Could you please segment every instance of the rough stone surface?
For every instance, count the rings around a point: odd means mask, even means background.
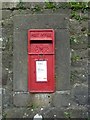
[[[13,99],[12,94],[12,93],[9,87],[7,88],[3,88],[2,92],[3,94],[2,98],[2,102],[3,108],[7,108],[7,106],[12,106],[12,101],[13,103],[12,99],[13,101],[12,97]]]
[[[46,111],[44,111],[43,116],[43,118],[46,118],[44,119],[49,118],[65,118],[65,114],[64,113],[65,111],[66,110],[58,107],[54,108],[56,107],[51,107],[53,108],[46,109]]]
[[[53,106],[58,107],[68,107],[71,103],[70,97],[70,93],[66,91],[61,91],[63,92],[57,92],[53,95],[52,102]]]
[[[90,75],[90,63],[88,63],[88,75]]]
[[[2,10],[2,19],[4,20],[5,19],[9,19],[10,17],[11,15],[12,17],[12,11],[8,10]]]
[[[38,3],[34,4],[33,2],[32,5],[31,5],[27,3],[24,4],[25,9],[24,10],[23,6],[17,6],[17,3],[13,4],[14,3],[3,3],[3,12],[2,10],[3,21],[2,18],[0,22],[2,25],[2,37],[1,41],[3,41],[2,47],[3,53],[3,86],[3,110],[3,118],[32,118],[38,113],[49,119],[53,116],[55,120],[57,118],[55,117],[62,118],[85,118],[89,115],[90,117],[90,108],[89,109],[90,98],[89,82],[90,75],[89,75],[87,80],[87,68],[88,66],[87,61],[90,59],[87,59],[90,53],[88,50],[88,56],[87,53],[87,49],[89,37],[87,36],[89,23],[88,25],[88,19],[84,19],[81,17],[87,17],[88,13],[86,9],[83,13],[82,10],[74,11],[70,9],[71,10],[71,14],[69,14],[68,9],[63,9],[60,5],[60,9],[53,11],[53,9],[45,10],[38,11],[38,6],[34,6],[38,4]],[[18,85],[19,89],[18,89],[14,86],[14,91],[18,91],[20,93],[16,92],[14,99],[12,96],[14,92],[12,90],[13,73],[12,72],[13,65],[12,62],[13,62],[12,58],[14,59],[12,55],[13,55],[13,45],[12,43],[14,42],[13,35],[13,29],[15,33],[17,38],[18,42],[20,37],[26,46],[27,42],[27,30],[30,28],[52,28],[52,25],[58,35],[58,41],[59,39],[59,34],[64,37],[62,38],[66,38],[66,36],[64,32],[68,35],[68,33],[67,29],[68,29],[70,33],[70,40],[71,54],[70,54],[74,59],[71,58],[71,75],[70,82],[69,84],[69,80],[64,76],[67,76],[66,72],[70,73],[69,72],[68,69],[66,62],[65,65],[61,65],[65,63],[61,61],[64,60],[65,56],[60,60],[61,53],[65,54],[69,59],[68,54],[69,53],[65,51],[67,50],[61,47],[64,45],[66,49],[68,47],[65,45],[70,43],[65,43],[67,41],[63,40],[62,42],[60,38],[60,41],[63,45],[61,46],[61,44],[56,41],[55,45],[57,45],[58,49],[56,49],[56,58],[60,58],[59,59],[55,61],[60,65],[63,72],[62,74],[58,72],[61,72],[58,66],[56,66],[56,84],[57,88],[56,89],[57,91],[54,96],[50,95],[49,99],[48,96],[43,94],[43,96],[38,94],[37,95],[33,94],[28,97],[27,92],[21,92],[19,91],[27,91],[26,86],[27,88],[27,83],[24,82],[28,80],[26,79],[21,81],[24,83],[17,82],[20,79],[17,79],[16,83],[14,84]],[[69,89],[67,88],[71,82],[70,90],[71,88],[71,94],[65,94],[67,93],[57,95],[57,92],[62,92],[58,90],[67,89]],[[59,102],[61,106],[64,105],[60,100],[56,100],[59,98],[64,101],[67,107],[53,107],[52,109],[52,106],[58,106],[57,101]],[[19,50],[19,53],[14,53],[19,56],[19,54],[24,57],[19,57],[18,61],[25,57],[27,58],[27,55],[23,56]],[[31,106],[27,107],[26,100],[25,102],[26,98],[28,103],[32,102],[33,101]],[[16,16],[13,18],[15,23],[14,29],[13,26],[12,16]],[[67,25],[67,15],[69,18],[69,28]],[[69,107],[67,106],[68,100],[70,96],[70,105]],[[64,14],[60,20],[58,16],[59,14]],[[66,53],[59,51],[59,45],[60,45],[60,49],[63,49]],[[73,12],[75,12],[75,16],[71,18],[70,16],[71,16]],[[53,14],[55,18],[51,20],[51,15]],[[24,69],[24,68],[19,65],[19,72],[21,71],[20,67]],[[47,108],[43,109],[44,103],[46,108],[47,105],[49,107]],[[27,49],[23,47],[21,50],[23,50],[27,51]],[[0,4],[0,11],[1,13],[1,8],[2,6],[0,2]],[[46,21],[44,26],[42,21]],[[52,104],[52,99],[54,99],[54,103]],[[13,108],[16,103],[17,107]],[[23,83],[25,85],[22,90]],[[52,21],[56,19],[55,23]],[[59,33],[57,33],[57,30],[59,30]],[[77,54],[80,57],[76,57]],[[68,62],[68,59],[64,61]],[[65,71],[63,67],[66,67]],[[15,104],[13,105],[13,99]],[[57,3],[57,4],[59,8],[59,4]],[[42,15],[43,13],[44,17],[43,18]],[[78,17],[79,21],[78,19],[74,17]],[[62,64],[58,63],[60,61]],[[19,87],[20,83],[22,85]],[[20,98],[21,100],[22,98],[21,103],[20,102]],[[32,17],[33,16],[32,20],[30,17]],[[39,19],[39,16],[42,18]],[[33,100],[32,100],[31,99],[33,96]],[[23,44],[19,44],[20,46]],[[20,76],[19,74],[17,78]],[[66,84],[66,88],[64,87]],[[40,103],[41,100],[42,105]],[[88,105],[89,107],[87,107],[87,103]],[[26,77],[21,76],[24,78]],[[39,6],[42,7],[42,5]],[[24,33],[25,37],[23,35]],[[71,39],[72,36],[73,39]],[[26,75],[26,73],[23,74]],[[60,79],[58,77],[59,75]],[[64,78],[65,82],[63,80]],[[25,103],[26,107],[24,105]],[[27,7],[28,9],[25,8]],[[21,32],[22,34],[19,33]],[[20,35],[21,37],[18,36]],[[15,48],[15,43],[14,46]],[[61,78],[62,75],[62,80]],[[2,82],[1,80],[0,83]],[[18,105],[20,104],[21,106]]]
[[[55,44],[56,50],[56,90],[66,90],[70,88],[70,80],[69,82],[70,78],[70,48],[68,38],[69,40],[68,31],[66,30],[56,30],[56,46]]]
[[[14,52],[13,57],[13,62],[14,60],[13,65],[13,74],[14,72],[13,77],[13,85],[14,91],[27,91],[28,86],[27,88],[28,83],[26,82],[28,82],[27,73],[27,31],[23,31],[23,33],[21,32],[14,33],[14,42],[13,49],[14,47],[13,52]]]
[[[68,28],[68,24],[66,23],[68,23],[67,16],[63,14],[62,15],[58,14],[36,14],[38,15],[32,14],[34,15],[19,15],[14,17],[14,29],[16,32],[18,28],[18,31],[26,30],[27,32],[28,29],[32,29],[35,28],[33,29],[37,28],[39,29],[42,28],[40,29],[49,28],[57,29],[64,28]],[[45,19],[46,18],[48,19]],[[18,24],[15,24],[16,23]]]
[[[8,82],[9,84],[11,80],[12,82],[12,76],[10,75],[12,71],[12,53],[11,53],[7,51],[3,51],[2,54],[2,64],[3,62],[2,67],[3,67],[2,70],[2,85],[8,85]],[[9,58],[10,58],[10,59],[9,60]],[[9,77],[10,77],[10,78],[9,79]]]
[[[3,68],[2,73],[2,85],[7,85],[8,72],[9,71],[5,70],[4,66]]]
[[[75,56],[73,55],[78,56],[80,57],[77,59],[82,59],[82,60],[86,58],[88,58],[88,50],[86,49],[81,49],[79,50],[72,50],[72,56]]]
[[[67,119],[72,118],[87,118],[88,116],[88,109],[86,107],[80,106],[79,107],[73,106],[74,107],[70,107],[66,109],[65,108],[57,107],[50,107],[40,108],[33,110],[35,109],[25,108],[17,108],[17,110],[14,106],[11,110],[10,112],[10,109],[6,109],[5,114],[4,112],[4,117],[6,114],[6,118],[30,118],[34,119],[32,118],[37,114],[42,115],[43,119],[48,119],[46,118],[51,119],[58,119],[63,118],[67,120]]]
[[[0,2],[0,13],[2,9],[2,2]]]
[[[77,62],[73,62],[70,64],[74,67],[79,67],[77,68],[82,67],[86,67],[88,63],[87,64],[87,59],[82,59],[84,60],[75,61]]]
[[[90,64],[90,48],[88,48],[88,58]],[[89,41],[90,36],[88,39]],[[89,42],[88,41],[88,43],[89,43]]]
[[[0,89],[2,86],[2,64],[0,64]],[[2,54],[0,50],[0,63],[2,63]]]
[[[18,5],[19,0],[15,0],[13,1],[9,2],[11,1],[7,2],[7,0],[5,3],[5,0],[2,4],[2,9],[11,8],[16,7],[17,3]]]
[[[87,49],[88,41],[88,37],[87,33],[88,29],[88,24],[87,20],[83,21],[82,20],[80,24],[79,21],[75,19],[70,19],[70,20],[69,24],[70,22],[69,26],[70,36],[74,38],[75,42],[74,40],[71,44],[71,49],[72,47],[75,51],[77,49],[78,50],[83,49],[83,50]],[[84,13],[83,15],[85,15],[85,16],[83,16],[84,17],[89,15],[87,13],[86,15]],[[81,14],[81,17],[82,15],[82,14],[83,13],[78,13],[80,14]]]
[[[12,62],[12,53],[10,53],[7,51],[3,51],[2,54],[2,60],[3,66],[2,64],[3,68],[4,68],[8,71],[9,66],[11,69]],[[11,59],[9,59],[10,57]]]
[[[60,14],[63,14],[67,16],[65,18],[68,19],[70,13],[70,10],[67,9],[64,9],[64,12],[63,9],[60,9],[60,10],[58,9],[54,11],[52,9],[49,9],[49,10],[48,9],[43,9],[41,11],[38,11],[36,9],[34,9],[34,6],[31,7],[30,9],[22,9],[22,10],[15,9],[14,11],[12,11],[12,16],[17,16],[17,15],[28,15],[28,14],[34,14],[35,15],[35,14],[43,14],[44,15],[45,14],[49,15],[49,14],[59,14],[60,13]],[[28,4],[29,5],[29,4]],[[35,11],[36,10],[36,11]]]
[[[3,118],[10,118],[8,119],[12,118],[10,119],[15,118],[13,119],[22,118],[28,118],[29,117],[30,119],[30,115],[33,114],[33,110],[32,112],[30,108],[25,108],[27,107],[23,108],[24,107],[18,108],[14,107],[10,109],[6,109],[3,115]]]
[[[87,72],[88,74],[87,67],[88,66],[84,67],[73,67],[72,65],[71,70],[71,83],[72,85],[76,83],[80,83],[78,84],[82,83],[86,83],[87,82],[88,84],[88,79]]]
[[[17,92],[13,94],[13,102],[15,106],[23,107],[24,106],[31,106],[32,104],[33,96],[31,97],[29,93],[21,93]]]
[[[23,7],[27,9],[27,8],[31,9],[35,7],[35,6],[44,7],[44,2],[34,2],[36,1],[32,2],[33,1],[29,2],[25,2],[24,0]],[[18,7],[18,6],[17,5],[17,7]]]
[[[84,118],[88,118],[88,111],[87,107],[79,106],[75,106],[71,107],[67,109],[67,114],[68,112],[71,119],[74,118],[80,118],[78,119]]]
[[[88,27],[88,22],[86,21],[81,22],[81,24],[75,19],[70,19],[69,26],[69,28],[71,35],[81,35],[79,34],[83,32],[81,31],[83,26],[84,29],[85,27],[85,31]]]
[[[50,108],[48,110],[44,111],[43,118],[47,119],[45,118],[53,118],[53,119],[57,118],[55,119],[60,118],[58,119],[62,118],[66,119],[65,118],[67,119],[74,118],[87,118],[88,116],[87,110],[88,112],[87,108],[83,107],[81,107],[77,108],[79,107],[73,107],[66,109],[59,107],[54,107]]]
[[[8,19],[4,21],[2,21],[2,38],[5,39],[6,38],[7,40],[9,36],[10,37],[12,34],[13,36],[13,25],[12,18],[10,19]]]
[[[84,105],[88,104],[88,86],[84,84],[75,84],[71,92],[73,100],[77,102],[75,103],[81,104],[79,105]]]
[[[39,108],[40,107],[51,106],[52,102],[51,98],[52,100],[51,94],[35,94],[34,99],[33,97],[33,102],[35,106]]]
[[[2,89],[0,84],[0,120],[2,117]]]

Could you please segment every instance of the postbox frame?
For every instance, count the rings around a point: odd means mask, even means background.
[[[29,29],[28,32],[28,91],[32,93],[50,93],[55,91],[55,37],[54,35],[55,33],[53,29]],[[52,80],[50,81],[44,82],[46,81],[42,82],[36,82],[35,80],[35,83],[32,83],[35,84],[35,88],[37,83],[37,85],[38,89],[36,90],[32,87],[34,87],[34,85],[32,85],[31,80],[32,82],[32,75],[30,74],[31,70],[31,68],[32,70],[34,66],[35,68],[36,70],[36,64],[35,66],[36,62],[33,63],[35,63],[33,67],[32,65],[31,67],[31,60],[30,56],[33,55],[33,56],[36,55],[38,56],[38,53],[32,53],[31,50],[31,42],[30,44],[31,38],[31,32],[42,32],[42,33],[44,32],[49,33],[47,32],[51,32],[52,36],[51,34],[52,44],[52,49],[53,49],[51,53],[46,53],[42,54],[45,55],[45,60],[47,61],[47,77],[47,79],[49,75],[48,75],[49,73],[48,68],[51,72],[52,70]],[[49,84],[48,82],[50,82],[50,87],[49,86],[47,90],[45,90],[45,88],[41,88],[43,83],[43,86],[45,83],[45,87]],[[33,60],[37,61],[37,60],[41,61],[40,60],[44,61],[43,60],[42,58],[37,59],[39,58],[37,57]],[[52,66],[49,68],[50,65],[49,66],[48,64],[50,64],[50,56],[51,58],[52,56],[51,61],[51,62],[53,66],[53,69]],[[33,37],[34,41],[36,38],[37,41],[36,37],[35,39]],[[41,38],[42,41],[44,38]],[[48,40],[49,40],[49,39],[47,36]],[[40,85],[40,86],[38,85],[39,83]],[[36,75],[36,72],[35,73]]]

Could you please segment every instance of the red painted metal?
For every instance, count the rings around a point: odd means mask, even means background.
[[[54,75],[55,71],[54,70],[55,62],[55,58],[54,41],[54,30],[52,29],[32,29],[28,30],[28,91],[34,93],[43,92],[47,93],[45,92],[54,92],[55,88],[55,82],[54,78],[55,79]],[[39,71],[39,67],[36,68],[36,67],[38,63],[38,67],[41,63],[42,66],[44,63],[44,68],[40,68],[41,72],[44,74],[43,71],[47,71],[45,72],[46,74],[42,76],[46,77],[44,78],[40,78],[42,75],[40,75],[38,71]]]

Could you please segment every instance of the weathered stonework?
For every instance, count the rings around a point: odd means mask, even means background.
[[[88,63],[88,55],[87,51],[88,41],[87,31],[88,25],[88,20],[81,19],[81,21],[77,20],[74,18],[70,18],[70,13],[68,9],[59,8],[55,11],[46,9],[47,10],[41,9],[41,11],[37,11],[38,7],[34,6],[39,4],[38,3],[34,4],[35,3],[25,3],[24,6],[20,6],[20,4],[16,3],[15,4],[3,3],[2,18],[0,22],[2,25],[2,38],[3,42],[2,47],[2,54],[3,66],[2,72],[3,94],[3,118],[33,118],[37,113],[42,115],[44,119],[45,118],[87,118],[90,112],[87,106],[89,105],[88,100],[90,103],[90,96],[88,99],[88,93],[90,93],[88,83],[89,75],[87,78],[87,72],[89,72]],[[28,93],[27,84],[28,84],[27,79],[27,29],[39,28],[44,29],[53,28],[55,31],[55,42],[56,64],[55,62],[56,68],[55,67],[56,75],[55,73],[56,82],[56,92],[52,94],[32,94]],[[77,12],[79,13],[81,18],[83,16],[87,17],[87,13],[82,13],[81,10]],[[40,4],[40,7],[46,7],[42,4]],[[71,61],[71,67],[69,66]],[[69,74],[71,69],[71,75]],[[68,24],[68,19],[69,21],[69,27]],[[71,46],[71,51],[70,49]]]

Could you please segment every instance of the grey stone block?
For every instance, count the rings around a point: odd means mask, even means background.
[[[8,10],[2,10],[2,17],[3,21],[5,19],[10,19],[11,15],[12,15],[12,11]]]
[[[4,20],[2,23],[2,37],[8,39],[8,36],[9,38],[12,34],[13,36],[13,24],[12,19],[6,19],[8,20]]]
[[[38,29],[42,28],[40,29],[49,28],[57,29],[62,28],[68,28],[68,20],[66,19],[66,15],[65,14],[59,15],[61,14],[43,14],[45,15],[41,14],[36,14],[38,15],[32,14],[34,15],[30,15],[26,14],[28,15],[18,15],[13,18],[14,20],[14,30],[16,31],[27,30],[33,28],[31,29],[35,28],[33,29],[38,28]]]
[[[67,107],[71,105],[70,94],[70,92],[65,91],[61,92],[63,91],[58,91],[57,93],[56,91],[52,98],[52,105],[55,107]]]
[[[71,70],[71,80],[72,84],[74,84],[78,82],[81,83],[88,82],[88,78],[87,75],[88,73],[87,66],[85,67],[73,67],[72,65]]]
[[[64,9],[63,11],[63,8],[59,8],[61,9],[56,9],[55,11],[52,9],[43,9],[41,12],[44,14],[60,14],[58,13],[63,14],[67,17],[65,18],[69,17],[70,13],[70,10],[68,9]]]
[[[75,42],[77,43],[73,42],[75,43],[71,42],[71,48],[75,49],[76,50],[81,50],[79,49],[83,50],[81,49],[87,49],[88,47],[88,38],[87,33],[86,35],[82,35],[82,36],[78,38],[78,35],[76,35],[76,38],[78,42],[79,43]],[[79,32],[79,34],[80,34],[80,33]]]
[[[14,70],[13,75],[13,86],[15,91],[19,91],[17,90],[22,91],[27,91],[27,80],[28,82],[27,73],[28,70],[27,65],[28,65],[27,62],[28,61],[27,58],[27,35],[26,31],[24,31],[22,32],[14,33],[15,36],[14,37],[13,54],[14,52],[13,59],[13,72]]]
[[[74,118],[78,119],[77,118],[81,119],[79,118],[88,118],[88,109],[85,107],[79,107],[81,106],[77,107],[73,106],[74,107],[67,108],[67,109],[59,107],[53,107],[49,108],[42,112],[45,112],[42,114],[44,119],[48,118],[51,119],[49,118],[56,119],[64,118],[65,120]]]
[[[14,10],[12,14],[13,16],[26,14],[32,14],[33,12],[29,9],[24,10],[26,9],[22,10],[15,9],[17,10]]]
[[[2,9],[10,8],[10,9],[14,7],[16,7],[17,3],[18,5],[19,0],[15,0],[14,2],[12,1],[8,1],[10,2],[6,1],[5,3],[5,0],[2,4]]]
[[[30,106],[32,105],[33,97],[34,96],[31,97],[29,93],[25,93],[15,92],[13,95],[13,103],[16,107],[17,106],[23,107]]]
[[[3,88],[2,93],[2,104],[3,108],[11,107],[12,105],[12,101],[13,103],[12,99],[13,99],[11,87],[10,89],[11,86],[8,85],[7,88]]]
[[[67,109],[67,113],[69,113],[71,119],[75,118],[79,118],[79,119],[83,118],[85,118],[83,119],[88,118],[88,108],[84,106],[72,106],[74,107],[70,107]]]
[[[81,59],[82,60],[86,58],[88,58],[88,50],[86,49],[83,49],[79,50],[72,50],[72,54],[71,52],[72,57],[77,56],[79,57],[79,61]]]
[[[33,101],[34,105],[40,108],[41,107],[46,107],[51,105],[51,98],[52,100],[51,94],[35,94],[34,97]]]
[[[43,7],[45,3],[43,2],[23,2],[23,6],[26,8],[30,8],[29,9],[36,7],[35,6]]]
[[[2,85],[2,52],[0,50],[0,64],[1,62],[0,67],[0,88]]]
[[[69,28],[70,26],[70,32],[73,36],[73,34],[78,35],[82,33],[82,30],[85,30],[88,29],[88,22],[87,21],[83,21],[80,25],[79,22],[76,20],[74,20],[70,19],[69,26],[70,24]],[[84,28],[85,29],[83,29],[83,28]]]
[[[88,73],[90,76],[90,63],[88,63]]]
[[[11,54],[9,50],[8,52],[8,49],[2,52],[2,63],[3,65],[1,66],[7,69],[8,67],[8,69],[11,68],[12,64],[12,52]]]
[[[79,50],[78,49],[80,50],[81,49],[87,49],[88,45],[87,43],[79,43],[81,44],[76,45],[78,44],[73,44],[72,43],[71,48]]]
[[[66,30],[56,30],[55,38],[56,39],[55,43],[56,42],[55,48],[56,46],[56,90],[65,90],[70,89],[70,49],[69,38],[68,31]]]
[[[33,111],[29,108],[24,108],[24,107],[22,108],[14,107],[10,109],[6,109],[6,111],[4,108],[4,113],[6,116],[6,118],[27,118],[32,119],[30,118],[34,119],[32,118],[37,114],[42,115],[43,117],[43,119],[48,119],[46,118],[51,119],[56,119],[54,120],[62,118],[65,120],[73,118],[80,118],[78,119],[83,118],[88,118],[88,111],[86,107],[79,107],[81,106],[77,107],[73,106],[73,107],[65,109],[66,108],[56,107],[47,107],[42,109],[44,110],[37,109]]]
[[[88,60],[90,63],[90,47],[88,50]],[[89,42],[88,43],[89,45]]]
[[[2,9],[2,2],[0,2],[0,10],[3,10]],[[1,12],[2,11],[0,11],[0,12]]]
[[[30,108],[23,107],[19,108],[21,107],[12,107],[11,109],[7,108],[9,109],[4,109],[3,111],[3,115],[7,116],[4,118],[9,119],[7,118],[12,119],[14,118],[15,119],[21,118],[22,119],[26,118],[30,118],[30,115],[33,114],[33,110],[32,112]]]
[[[33,5],[32,8],[33,9],[22,9],[21,11],[17,10],[17,9],[12,12],[12,16],[14,16],[21,15],[19,16],[24,15],[31,15],[29,14],[34,15],[32,14],[36,15],[41,14],[45,15],[56,14],[60,14],[58,13],[63,14],[65,15],[65,19],[67,19],[68,19],[70,11],[67,9],[62,10],[64,9],[58,9],[54,11],[52,10],[54,9],[41,9],[41,11],[35,11],[36,9],[35,10]],[[42,5],[43,4],[39,5],[42,6]],[[34,2],[34,4],[35,4],[35,3]],[[36,4],[37,4],[37,3],[36,2]],[[28,5],[29,7],[29,4]],[[67,21],[68,21],[69,20],[67,20]]]
[[[25,92],[27,93],[19,92],[15,92],[13,95],[13,103],[15,106],[24,107],[31,107],[29,106],[36,108],[44,107],[49,106],[50,106],[51,102],[51,96],[48,94],[40,94],[30,95],[32,94]]]
[[[65,109],[60,107],[52,107],[44,109],[44,111],[42,113],[43,118],[45,119],[49,118],[48,119],[52,118],[51,119],[64,118],[65,118],[64,111],[65,113]]]
[[[85,67],[84,68],[87,66],[87,58],[82,60],[80,59],[79,61],[71,62],[71,65],[74,67],[79,67],[77,68],[81,67]]]
[[[3,65],[2,74],[2,85],[7,85],[8,73],[8,72]]]
[[[82,84],[78,84],[76,83],[73,87],[71,93],[71,95],[74,101],[78,104],[83,105],[87,105],[88,103],[88,85]]]

